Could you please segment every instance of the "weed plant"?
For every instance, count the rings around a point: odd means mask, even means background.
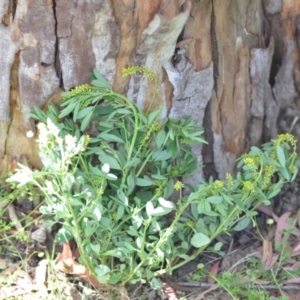
[[[60,110],[51,104],[45,112],[36,107],[29,115],[38,120],[40,157],[44,166],[41,171],[34,171],[23,165],[7,180],[14,189],[25,191],[32,197],[36,189],[45,196],[45,204],[39,208],[43,214],[52,216],[52,221],[47,221],[47,225],[62,224],[56,236],[57,241],[66,242],[73,238],[76,242],[80,253],[79,261],[102,283],[109,285],[143,282],[150,281],[153,288],[160,288],[158,276],[172,271],[194,259],[206,249],[218,235],[246,228],[256,214],[255,210],[261,203],[269,204],[271,198],[278,194],[283,184],[296,178],[299,164],[296,153],[296,142],[293,136],[285,134],[259,148],[253,146],[250,152],[239,159],[240,170],[235,179],[228,173],[224,182],[219,180],[204,182],[190,188],[186,197],[182,193],[184,186],[178,178],[190,176],[198,167],[190,146],[197,142],[204,143],[203,131],[189,116],[178,120],[168,118],[162,121],[160,117],[161,109],[146,114],[126,97],[113,91],[98,71],[93,70],[91,85],[82,85],[64,94]],[[176,201],[169,201],[175,189],[179,191]],[[213,250],[220,251],[222,244],[216,243]],[[153,73],[146,71],[149,77]]]

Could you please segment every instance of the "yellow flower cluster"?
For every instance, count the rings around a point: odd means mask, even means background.
[[[77,86],[68,93],[64,98],[64,100],[69,99],[77,95],[85,93],[92,92],[94,91],[93,87],[88,84],[82,84],[84,85]]]
[[[234,184],[233,182],[233,178],[231,174],[230,173],[226,173],[226,177],[227,187],[228,189],[232,189]]]
[[[215,190],[219,190],[223,188],[224,184],[222,181],[218,180],[217,179],[214,183],[213,181],[213,189]]]
[[[147,126],[147,128],[150,132],[151,131],[157,132],[161,130],[161,125],[156,122],[152,122],[151,124]]]
[[[158,80],[155,74],[145,66],[131,66],[133,67],[124,68],[122,71],[122,76],[127,77],[127,76],[131,76],[137,74],[142,74],[146,75],[155,85],[157,89],[158,87]]]
[[[289,167],[289,171],[293,174],[297,171],[297,168],[293,165]]]
[[[155,190],[155,194],[158,195],[162,195],[164,191],[165,187],[167,183],[167,181],[165,180],[155,180],[154,183],[157,187]]]
[[[244,164],[248,166],[249,167],[251,171],[255,172],[256,171],[258,167],[257,164],[256,159],[248,156],[247,155],[244,159]]]
[[[270,165],[267,165],[263,167],[262,179],[263,181],[262,187],[263,189],[268,187],[270,185],[271,179],[273,175],[276,170],[274,166]]]
[[[182,189],[183,187],[184,189],[184,185],[183,182],[179,181],[177,181],[174,186],[174,189],[177,191]]]
[[[255,192],[254,184],[250,181],[247,181],[243,182],[243,189],[248,190],[251,192]]]
[[[90,141],[90,136],[89,135],[85,135],[84,138],[85,138],[84,143],[84,145],[81,151],[85,151],[85,150],[88,145]]]
[[[289,142],[291,146],[295,147],[297,142],[297,141],[293,135],[289,133],[284,133],[286,134],[282,134],[278,135],[277,139],[273,141],[275,146],[278,145],[282,144],[284,142]]]

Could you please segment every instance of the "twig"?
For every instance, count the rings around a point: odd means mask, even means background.
[[[194,288],[209,288],[215,285],[215,284],[206,283],[190,282],[178,282],[177,284],[178,286]],[[249,286],[253,289],[257,289],[257,290],[261,289],[270,290],[278,290],[278,287],[275,285],[260,285],[252,284]],[[279,287],[283,290],[300,290],[300,285],[288,285],[284,286]]]
[[[248,258],[256,255],[260,253],[258,252],[254,252],[252,253],[251,253],[247,255],[234,264],[234,265],[229,268],[228,272],[232,271],[233,270],[240,264],[248,260]]]

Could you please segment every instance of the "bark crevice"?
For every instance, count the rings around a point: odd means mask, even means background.
[[[217,38],[216,33],[216,18],[214,10],[214,1],[212,1],[211,20],[211,28],[210,26],[211,34],[211,46],[213,65],[213,71],[214,85],[214,89],[217,95],[218,90],[218,86],[219,68],[219,55]]]
[[[53,0],[53,5],[52,7],[53,11],[53,15],[55,24],[54,24],[55,42],[54,64],[54,66],[56,73],[57,78],[58,76],[59,82],[59,86],[60,88],[64,88],[63,81],[63,79],[61,67],[59,53],[59,46],[58,27],[57,13],[56,6],[56,0]]]

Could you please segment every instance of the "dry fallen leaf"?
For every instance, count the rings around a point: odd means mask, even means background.
[[[163,287],[164,293],[167,297],[168,300],[178,300],[178,298],[176,293],[174,289],[167,283],[163,283]]]
[[[212,277],[215,276],[218,274],[219,270],[219,268],[221,260],[218,260],[217,263],[216,261],[212,267],[210,272],[213,276],[211,276],[209,276],[207,282],[211,284],[213,284],[215,281],[214,277]]]
[[[273,245],[272,241],[264,240],[263,241],[263,255],[261,260],[262,264],[264,264],[267,268],[271,268],[272,267],[274,263],[272,257],[273,259]]]
[[[60,269],[64,269],[68,274],[75,275],[97,288],[104,290],[110,290],[110,287],[104,285],[98,282],[98,281],[89,271],[86,267],[80,264],[74,260],[74,256],[70,247],[70,243],[68,242],[64,244],[63,248],[63,252],[59,255],[58,259],[57,266]]]

